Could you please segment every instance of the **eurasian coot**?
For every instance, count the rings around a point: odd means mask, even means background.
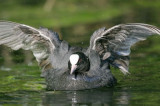
[[[78,90],[95,88],[105,86],[113,86],[116,82],[116,80],[112,74],[110,70],[110,65],[114,67],[118,68],[125,74],[129,73],[128,70],[129,65],[129,61],[130,47],[138,41],[145,40],[147,36],[158,34],[160,35],[160,29],[154,26],[146,24],[138,23],[120,24],[108,29],[104,28],[101,28],[94,32],[90,39],[90,46],[86,49],[80,47],[76,47],[70,46],[65,40],[60,40],[58,34],[45,28],[36,29],[30,26],[25,25],[12,22],[4,21],[0,21],[0,44],[2,44],[12,48],[13,50],[17,50],[21,48],[25,50],[31,50],[37,61],[39,65],[42,69],[42,73],[46,80],[47,88],[49,90]]]

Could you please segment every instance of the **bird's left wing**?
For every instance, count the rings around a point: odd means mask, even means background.
[[[145,40],[148,36],[158,34],[160,35],[160,29],[154,26],[146,24],[136,23],[132,23],[128,24],[121,24],[113,27],[107,30],[106,28],[102,28],[94,32],[90,40],[90,45],[89,50],[94,50],[99,53],[99,54],[103,60],[107,60],[106,59],[114,66],[119,68],[124,74],[127,73],[128,73],[129,57],[130,51],[130,47],[134,44],[139,41]]]
[[[4,21],[0,21],[0,45],[2,44],[9,47],[14,50],[17,50],[21,48],[25,50],[30,50],[34,53],[33,54],[38,62],[42,69],[43,70],[45,70],[47,68],[52,67],[50,57],[51,53],[59,46],[60,41],[57,33],[55,32],[50,31],[47,29],[43,28],[37,29],[27,25],[15,23],[13,22]]]

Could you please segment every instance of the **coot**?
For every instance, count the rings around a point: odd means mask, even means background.
[[[94,32],[90,39],[90,46],[86,49],[79,47],[75,47],[71,46],[65,41],[60,39],[57,33],[44,28],[37,29],[27,25],[12,22],[4,21],[0,21],[0,44],[6,45],[14,50],[17,50],[21,48],[25,50],[31,50],[37,61],[42,70],[42,74],[46,80],[47,90],[78,90],[95,88],[105,86],[112,86],[116,84],[116,80],[112,74],[110,70],[110,66],[118,68],[125,74],[129,73],[128,70],[129,65],[129,61],[130,47],[134,44],[139,41],[145,40],[148,36],[157,34],[160,35],[160,29],[154,26],[146,24],[138,23],[120,24],[108,29],[104,28],[100,28]]]

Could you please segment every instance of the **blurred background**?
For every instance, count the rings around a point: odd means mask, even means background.
[[[84,47],[89,45],[89,39],[93,32],[100,27],[104,27],[109,28],[117,24],[126,23],[145,23],[154,25],[160,27],[160,1],[158,0],[102,0],[0,0],[0,20],[4,20],[13,21],[18,23],[22,23],[28,25],[38,28],[41,26],[46,27],[55,31],[59,33],[61,39],[68,41],[72,45],[79,45]],[[6,66],[10,66],[14,64],[14,62],[19,63],[24,63],[31,64],[34,59],[33,54],[29,51],[25,51],[21,50],[17,51],[13,51],[5,47],[1,46],[0,49],[0,64]]]

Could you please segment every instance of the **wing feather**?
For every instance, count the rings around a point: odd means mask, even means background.
[[[123,71],[121,72],[127,73],[129,62],[129,58],[130,50],[131,46],[135,44],[136,42],[145,40],[148,36],[154,35],[156,34],[160,35],[160,29],[154,26],[146,24],[138,23],[130,23],[128,24],[123,24],[117,25],[107,30],[106,28],[102,28],[94,32],[92,36],[90,41],[90,45],[89,49],[90,49],[94,50],[98,52],[102,59],[108,59],[108,60],[113,66],[117,67]],[[109,52],[112,54],[106,58],[106,53],[107,53]],[[124,63],[126,64],[123,64]]]
[[[49,30],[45,28],[37,29],[30,26],[24,25],[25,24],[20,24],[12,22],[4,21],[0,21],[0,45],[2,45],[2,44],[7,46],[14,50],[22,49],[27,50],[31,50],[32,52],[39,64],[42,68],[44,71],[46,68],[46,66],[52,66],[50,56],[53,51],[57,48],[60,42],[59,38],[57,33],[50,31]]]

